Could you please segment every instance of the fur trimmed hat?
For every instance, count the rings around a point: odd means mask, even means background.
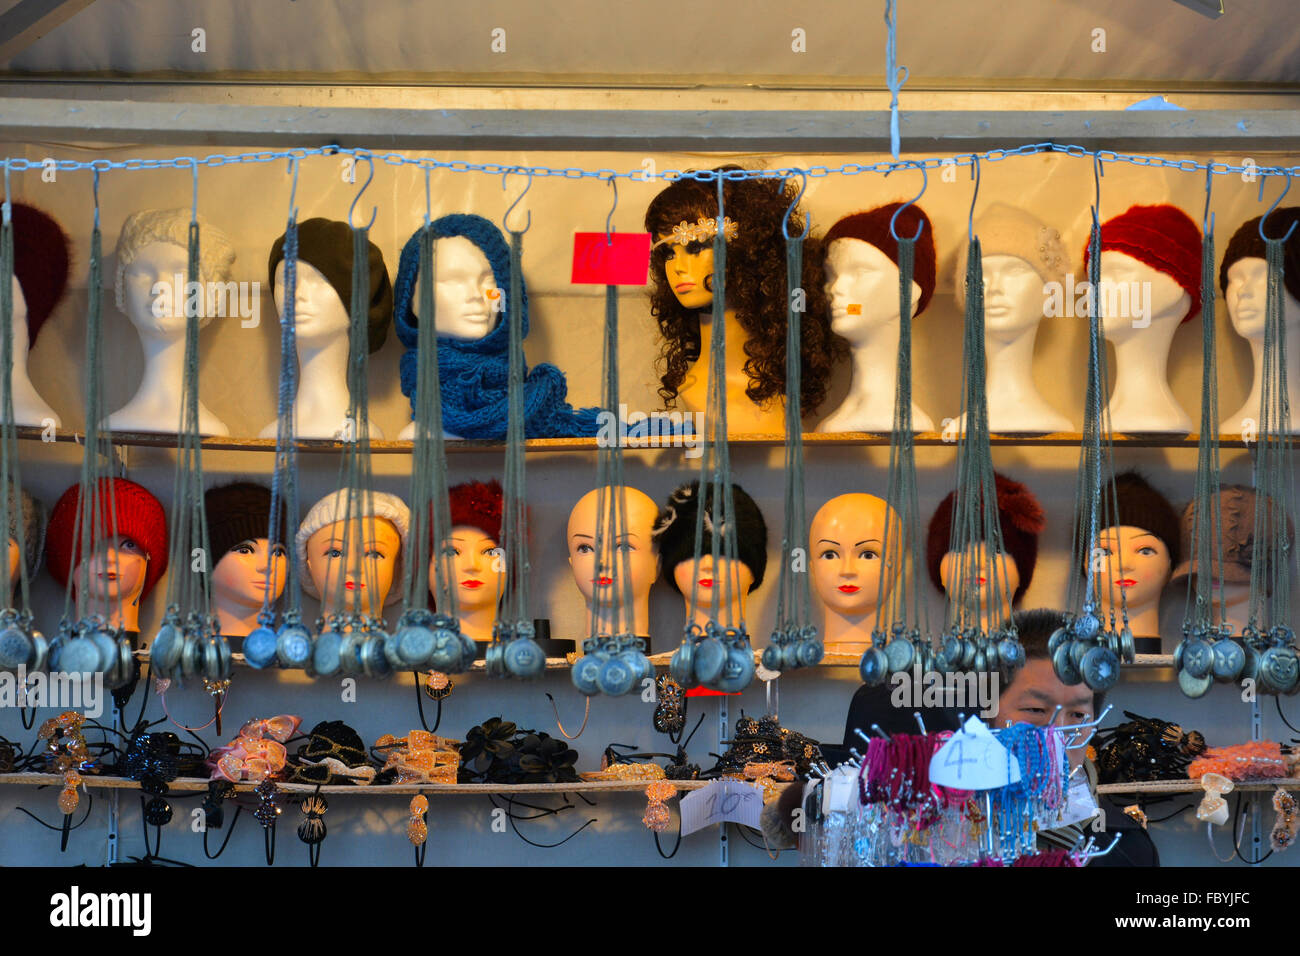
[[[1236,230],[1226,247],[1219,272],[1220,290],[1226,295],[1229,268],[1236,262],[1244,258],[1266,259],[1266,247],[1259,235],[1259,225],[1262,217],[1257,216],[1245,222]],[[1294,298],[1300,302],[1300,228],[1283,245],[1284,288]],[[1294,223],[1300,222],[1300,206],[1278,208],[1269,215],[1269,234],[1285,235]]]
[[[462,526],[475,528],[498,544],[502,544],[503,502],[503,488],[495,478],[487,482],[473,481],[461,483],[449,489],[450,518],[452,528]]]
[[[870,210],[854,213],[840,219],[829,230],[823,241],[826,248],[837,239],[851,238],[866,242],[880,249],[894,264],[898,265],[898,243],[890,232],[890,219],[904,203],[894,202]],[[916,310],[917,317],[924,312],[933,294],[936,282],[936,257],[934,232],[930,217],[917,205],[913,204],[903,209],[894,227],[900,236],[907,237],[915,235],[919,224],[925,224],[914,248],[914,280],[922,291]]]
[[[1071,268],[1070,258],[1059,232],[1030,213],[1002,202],[994,202],[975,220],[974,231],[980,242],[982,257],[1004,255],[1018,258],[1029,264],[1038,274],[1044,283],[1055,282],[1063,285],[1065,275]],[[956,259],[955,282],[956,300],[959,308],[965,308],[965,278],[970,241],[962,239]]]
[[[1220,543],[1212,543],[1211,563],[1214,575],[1226,584],[1248,584],[1251,579],[1257,493],[1251,486],[1231,484],[1221,486],[1219,495],[1222,565],[1219,564]],[[1196,573],[1196,556],[1193,552],[1192,534],[1196,516],[1194,500],[1184,508],[1181,523],[1181,543],[1184,560],[1176,566],[1171,577],[1171,583]],[[1291,517],[1287,515],[1287,541],[1294,541],[1294,528]],[[1271,595],[1271,581],[1265,580],[1266,591]]]
[[[183,250],[188,250],[191,210],[182,208],[164,210],[154,209],[141,210],[131,214],[123,224],[116,246],[115,294],[117,308],[125,313],[125,272],[144,247],[155,242],[171,243]],[[200,215],[196,217],[200,228],[200,247],[199,278],[204,283],[225,283],[231,281],[236,254],[233,244],[225,233],[204,216]]]
[[[1045,525],[1045,515],[1040,503],[1026,485],[994,473],[1000,525],[1004,547],[1016,564],[1021,583],[1011,598],[1013,607],[1022,599],[1032,580],[1038,549],[1038,538]],[[940,591],[944,592],[939,566],[949,550],[956,490],[942,500],[929,522],[926,545],[926,561],[931,580]]]
[[[327,495],[315,503],[301,522],[295,538],[295,556],[298,563],[299,579],[302,590],[317,600],[321,599],[307,566],[307,544],[310,537],[317,531],[348,516],[348,489],[340,489]],[[366,517],[384,518],[394,525],[399,535],[401,549],[394,567],[394,582],[400,582],[402,575],[402,561],[406,551],[409,525],[409,509],[397,495],[381,492],[373,492],[371,496],[373,509],[361,515],[363,522]],[[386,605],[401,599],[401,587],[392,587],[389,592]],[[367,496],[363,493],[353,491],[358,509],[366,509]]]
[[[1153,534],[1162,541],[1168,550],[1171,568],[1178,566],[1180,555],[1181,522],[1171,503],[1136,471],[1128,471],[1115,476],[1113,498],[1109,483],[1103,487],[1099,516],[1103,528],[1110,522],[1112,514],[1117,511],[1119,526],[1139,527]]]
[[[250,482],[236,482],[206,490],[204,497],[204,506],[214,567],[233,547],[247,540],[264,539],[268,536],[272,493],[270,489],[261,484]],[[287,540],[290,530],[285,521],[285,502],[281,499],[281,536]]]
[[[1168,204],[1132,205],[1128,210],[1101,225],[1101,251],[1116,251],[1124,253],[1173,278],[1190,297],[1189,309],[1181,321],[1186,322],[1201,309],[1201,230],[1183,210]],[[1082,260],[1085,271],[1089,266],[1088,243],[1085,244]]]
[[[22,526],[25,550],[24,559],[29,580],[33,577],[44,555],[47,518],[46,510],[43,504],[23,488],[19,499],[15,500],[12,485],[8,491],[9,505],[8,537],[16,542],[20,521]],[[10,585],[16,585],[16,579]]]
[[[141,598],[146,598],[167,569],[169,556],[166,516],[162,504],[144,487],[128,479],[106,477],[99,480],[98,509],[101,520],[99,535],[103,539],[110,535],[115,508],[117,535],[133,538],[149,556]],[[75,534],[80,501],[80,483],[66,490],[56,503],[51,513],[46,534],[46,552],[47,566],[52,576],[61,587],[66,587],[69,577],[82,559],[79,536]]]
[[[301,222],[298,227],[298,260],[308,263],[321,272],[339,296],[346,313],[350,314],[352,290],[353,233],[349,223],[318,217]],[[379,247],[373,242],[368,242],[369,293],[368,298],[368,352],[373,353],[383,345],[393,316],[393,291],[386,265]],[[268,261],[268,282],[274,286],[276,268],[284,257],[284,234],[272,246]]]
[[[652,535],[658,549],[660,575],[679,593],[673,574],[677,564],[694,559],[695,524],[699,507],[699,479],[676,488],[655,523]],[[735,510],[737,558],[752,572],[753,582],[749,589],[750,594],[762,584],[767,562],[767,527],[762,512],[752,498],[737,483],[731,485]],[[711,500],[712,487],[708,486],[705,493],[704,546],[708,551],[714,511]]]
[[[33,346],[42,326],[66,292],[70,270],[70,240],[61,227],[50,215],[28,204],[15,202],[11,207],[14,242],[14,275],[18,279],[27,308],[28,346]]]

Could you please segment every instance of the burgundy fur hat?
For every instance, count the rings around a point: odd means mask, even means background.
[[[452,527],[465,526],[476,528],[498,544],[502,544],[503,502],[503,488],[495,478],[487,482],[473,481],[459,484],[449,489],[450,517]]]
[[[1045,525],[1045,516],[1041,505],[1027,486],[995,473],[999,517],[1004,547],[1015,563],[1021,582],[1011,598],[1013,606],[1018,604],[1031,583],[1038,551],[1038,538]],[[940,591],[944,591],[940,574],[940,565],[949,548],[955,495],[955,490],[943,499],[930,520],[927,534],[926,559],[931,580]]]
[[[28,343],[30,348],[35,343],[38,333],[66,291],[70,269],[70,241],[57,222],[45,212],[24,203],[15,202],[11,206],[14,242],[14,273],[20,284],[28,311]]]
[[[823,241],[826,248],[837,239],[851,238],[866,242],[880,249],[894,264],[898,265],[898,243],[890,232],[890,219],[903,203],[894,202],[870,210],[854,213],[842,218],[831,227]],[[930,219],[920,207],[914,204],[903,209],[894,227],[900,236],[910,237],[916,234],[918,224],[925,223],[914,249],[914,280],[922,290],[916,311],[918,316],[925,311],[934,291],[936,280],[936,256],[933,226]]]

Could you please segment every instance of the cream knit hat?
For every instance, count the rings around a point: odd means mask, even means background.
[[[1064,276],[1071,268],[1070,259],[1059,232],[1029,213],[1001,202],[995,202],[976,218],[974,232],[980,241],[982,257],[1005,255],[1021,258],[1036,270],[1044,282],[1064,283]],[[969,242],[963,239],[958,250],[955,277],[955,295],[959,308],[965,308],[965,279]]]
[[[307,543],[312,534],[330,524],[347,518],[348,489],[341,489],[324,497],[314,504],[301,523],[296,535],[295,548],[301,589],[317,601],[322,597],[317,591],[307,566]],[[387,519],[396,527],[402,547],[394,570],[394,585],[401,581],[403,556],[406,551],[409,525],[409,509],[399,497],[390,493],[372,492],[373,507],[367,507],[367,497],[363,492],[353,491],[355,504],[361,518],[372,517]],[[390,589],[386,605],[402,599],[401,586],[395,586]]]

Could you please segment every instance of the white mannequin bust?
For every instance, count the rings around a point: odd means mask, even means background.
[[[501,294],[487,258],[473,241],[463,236],[439,238],[435,245],[435,329],[439,336],[463,340],[480,339],[493,330],[501,316],[499,305]],[[415,437],[415,422],[411,421],[399,434],[399,439],[410,440]],[[459,436],[444,433],[445,438],[456,440]]]
[[[349,432],[355,437],[356,429],[348,421],[349,399],[347,384],[350,320],[348,308],[325,276],[311,264],[299,259],[296,268],[295,336],[299,367],[297,395],[295,401],[296,433],[299,438],[335,439],[346,438]],[[274,273],[273,298],[278,315],[284,315],[284,264],[281,260]],[[277,422],[273,421],[261,430],[259,438],[276,438]],[[383,432],[372,419],[368,419],[370,439],[383,439]]]
[[[15,424],[40,427],[44,426],[47,419],[52,420],[56,428],[61,427],[61,419],[39,394],[28,376],[27,365],[29,333],[26,300],[17,276],[13,280],[12,337],[12,354],[13,358],[11,383]]]
[[[1235,331],[1250,343],[1254,369],[1251,391],[1240,409],[1225,418],[1220,427],[1222,433],[1236,435],[1243,432],[1243,422],[1248,419],[1259,426],[1262,392],[1264,330],[1266,309],[1267,263],[1263,258],[1247,257],[1235,261],[1227,271],[1228,282],[1225,295],[1230,320]],[[1300,433],[1300,302],[1282,286],[1282,313],[1287,345],[1287,386],[1292,418],[1290,433]]]
[[[816,427],[818,432],[854,432],[889,433],[893,428],[898,349],[901,321],[899,306],[900,269],[881,249],[865,241],[852,238],[842,238],[831,241],[825,263],[826,291],[831,304],[831,330],[849,342],[852,358],[852,376],[849,392],[843,403]],[[933,431],[933,420],[913,402],[912,414],[915,432]],[[920,285],[913,280],[912,305],[914,317],[922,295]]]
[[[146,365],[137,392],[125,406],[106,417],[102,424],[115,431],[140,432],[176,432],[180,423],[185,353],[187,254],[186,241],[190,217],[189,210],[147,210],[133,214],[125,223],[117,247],[117,304],[138,331]],[[203,310],[206,314],[211,283],[229,281],[234,258],[233,247],[220,232],[200,218],[202,257],[199,279],[203,290]],[[229,428],[199,401],[199,430],[204,435],[228,436]],[[211,321],[211,314],[200,317],[200,328]]]
[[[1112,429],[1117,433],[1186,433],[1192,430],[1193,422],[1173,395],[1168,383],[1167,362],[1173,335],[1187,314],[1191,301],[1190,297],[1174,278],[1119,250],[1106,250],[1101,253],[1101,288],[1099,294],[1104,335],[1115,348],[1116,368],[1114,387],[1108,406]],[[1124,315],[1107,315],[1107,299],[1116,300],[1115,286],[1139,291],[1139,299],[1145,299],[1145,312],[1136,307],[1130,294],[1130,307]]]

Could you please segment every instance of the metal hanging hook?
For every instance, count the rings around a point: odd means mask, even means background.
[[[898,166],[893,167],[884,174],[886,178],[893,172],[900,168],[911,167],[919,169],[922,173],[923,183],[921,191],[914,197],[901,205],[891,216],[889,228],[892,237],[898,242],[902,239],[896,231],[896,223],[899,216],[904,210],[913,205],[923,196],[928,186],[928,176],[924,164],[910,160],[902,163]],[[918,227],[915,235],[911,237],[911,241],[919,240],[924,228],[924,218],[918,222]]]
[[[4,162],[4,196],[2,212],[2,219],[3,223],[7,224],[11,222],[11,207],[10,160],[6,158]]]
[[[807,188],[807,175],[805,171],[797,170],[801,180],[801,185],[798,193],[784,215],[782,225],[782,230],[784,237],[787,241],[794,239],[789,233],[789,221],[793,212],[804,196]],[[797,238],[801,240],[806,239],[809,234],[811,226],[811,216],[806,214],[803,232]]]
[[[973,153],[972,158],[973,162],[971,176],[975,183],[975,186],[968,215],[968,242],[973,243],[974,238],[973,231],[973,218],[981,182],[981,174],[978,154]]]
[[[357,228],[353,222],[353,214],[358,202],[372,181],[374,174],[374,164],[373,159],[368,153],[361,157],[366,159],[369,167],[368,175],[360,190],[354,198],[349,208],[348,217],[349,226]],[[372,207],[372,215],[370,220],[364,228],[368,229],[372,227],[377,217],[377,207]]]
[[[1094,194],[1093,217],[1094,223],[1099,223],[1100,207],[1100,180],[1104,175],[1104,170],[1101,164],[1101,159],[1099,153],[1093,153],[1093,160],[1094,184]]]
[[[1283,169],[1286,179],[1286,185],[1281,193],[1264,214],[1259,218],[1258,231],[1262,241],[1268,241],[1270,237],[1264,233],[1264,226],[1268,216],[1274,212],[1288,193],[1291,186],[1292,176],[1290,169]],[[1300,222],[1297,218],[1291,225],[1285,234],[1278,240],[1284,242],[1290,239]],[[1263,199],[1264,183],[1267,176],[1263,176],[1260,181],[1259,196],[1261,202]]]
[[[606,234],[607,246],[612,246],[612,238],[614,231],[612,224],[612,218],[618,206],[618,199],[617,178],[612,173],[608,181],[613,190],[613,204],[607,216],[606,225]]]
[[[531,187],[533,176],[531,169],[524,169],[518,167],[505,171],[502,175],[502,186],[503,192],[507,187],[507,177],[512,173],[526,174],[528,179],[525,188],[507,209],[502,219],[502,227],[508,232],[516,232],[508,227],[508,218],[522,200]],[[529,209],[525,228],[517,233],[521,235],[527,232],[531,225],[531,211]]]
[[[1205,196],[1205,202],[1202,227],[1203,235],[1208,235],[1213,233],[1215,220],[1214,214],[1210,212],[1211,195],[1213,176],[1213,162],[1207,162],[1206,169]]]

